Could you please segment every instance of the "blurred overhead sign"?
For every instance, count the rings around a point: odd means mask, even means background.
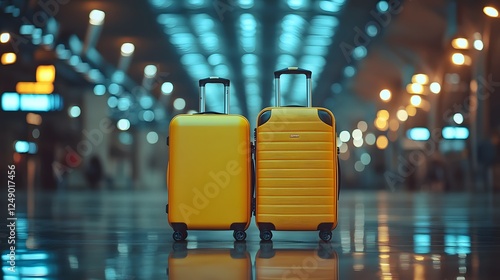
[[[16,85],[16,92],[22,94],[50,94],[54,91],[54,87],[53,82],[54,82],[56,73],[54,65],[41,65],[37,67],[36,74],[36,82],[18,82]]]

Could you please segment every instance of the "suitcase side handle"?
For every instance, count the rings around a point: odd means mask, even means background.
[[[274,72],[275,80],[275,105],[276,107],[280,107],[280,76],[284,74],[306,75],[306,82],[307,102],[307,107],[311,107],[312,105],[312,81],[311,79],[312,75],[312,71],[304,69],[297,67],[288,67]]]
[[[199,111],[200,113],[204,113],[206,109],[206,102],[205,85],[208,84],[223,84],[224,86],[224,114],[229,114],[229,91],[230,83],[229,79],[222,78],[218,77],[207,77],[209,78],[200,79],[199,81],[200,93],[200,100]]]

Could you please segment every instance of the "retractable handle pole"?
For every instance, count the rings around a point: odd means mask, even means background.
[[[218,77],[208,77],[210,78],[201,79],[199,80],[200,94],[200,99],[199,112],[202,113],[206,111],[206,104],[205,85],[210,83],[217,84],[223,84],[224,86],[224,114],[229,114],[229,95],[230,97],[229,91],[230,83],[229,79],[222,78]]]
[[[293,74],[297,75],[302,74],[306,76],[306,81],[307,103],[307,107],[311,107],[312,105],[312,81],[311,79],[312,75],[312,71],[304,69],[297,67],[288,67],[274,72],[275,80],[275,101],[276,107],[280,107],[280,76],[284,74]]]

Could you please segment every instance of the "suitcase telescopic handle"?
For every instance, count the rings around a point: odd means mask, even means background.
[[[200,107],[199,112],[201,113],[205,112],[206,103],[205,86],[207,84],[223,84],[224,86],[224,114],[229,114],[229,91],[230,83],[229,79],[222,78],[218,77],[207,77],[209,78],[200,79],[199,81],[200,93]]]
[[[312,81],[311,79],[312,75],[312,71],[304,69],[297,67],[288,67],[274,72],[275,80],[275,101],[276,107],[280,107],[280,76],[284,74],[288,74],[305,75],[306,77],[306,82],[307,102],[307,107],[311,107],[312,105]]]

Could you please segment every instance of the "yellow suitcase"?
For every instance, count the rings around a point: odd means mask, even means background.
[[[236,240],[244,240],[251,216],[251,198],[253,194],[251,187],[251,149],[249,123],[246,118],[240,115],[229,115],[229,80],[215,77],[200,80],[200,113],[191,115],[181,114],[174,117],[170,124],[168,141],[170,154],[167,179],[168,195],[167,213],[169,223],[174,230],[173,238],[178,242],[187,238],[187,230],[235,230],[233,235]],[[205,87],[207,83],[224,83],[224,93],[225,99],[224,114],[209,112],[205,112]]]
[[[272,230],[319,230],[319,235],[322,240],[327,241],[331,239],[333,230],[337,224],[338,178],[339,174],[337,141],[334,116],[328,109],[312,107],[311,71],[294,67],[290,67],[275,72],[276,100],[276,106],[263,109],[258,115],[255,135],[256,179],[256,221],[262,240],[272,240]],[[307,107],[280,107],[280,76],[284,74],[304,74],[307,79]]]
[[[311,249],[272,249],[272,242],[261,242],[261,246],[255,257],[255,270],[256,280],[289,279],[330,280],[335,280],[339,279],[339,270],[338,255],[332,247],[330,243],[321,243],[315,250]]]
[[[167,271],[168,279],[175,280],[211,280],[215,279],[226,280],[252,280],[252,275],[250,254],[247,252],[245,243],[235,242],[234,249],[196,249],[178,248],[181,246],[187,246],[182,242],[174,244],[176,248],[169,254]]]

